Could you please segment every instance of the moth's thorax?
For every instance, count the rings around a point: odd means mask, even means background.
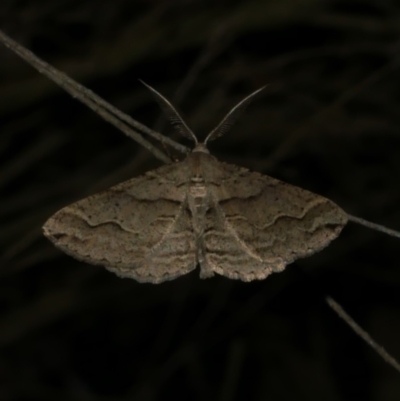
[[[188,162],[189,188],[189,195],[199,207],[203,199],[207,198],[208,189],[208,185],[211,179],[209,171],[210,165],[216,159],[210,155],[204,144],[198,144],[193,151],[188,157],[187,162]]]
[[[206,196],[207,191],[207,187],[212,181],[212,173],[216,159],[207,152],[199,151],[194,151],[188,155],[187,159],[188,171],[187,170],[190,192],[195,197],[202,197]],[[198,144],[195,149],[196,149],[203,144]]]
[[[198,198],[204,198],[207,194],[207,190],[206,183],[203,172],[201,168],[201,163],[199,164],[195,163],[195,169],[191,171],[191,173],[189,185],[189,192],[192,197],[197,199]]]

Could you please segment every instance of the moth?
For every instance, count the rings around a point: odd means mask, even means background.
[[[165,165],[65,207],[50,217],[43,227],[45,236],[57,247],[72,257],[85,262],[105,267],[119,276],[133,278],[140,282],[160,283],[188,273],[199,266],[201,279],[218,274],[231,278],[245,281],[260,280],[275,272],[281,272],[287,264],[321,250],[337,237],[348,220],[347,214],[338,206],[328,199],[303,189],[242,167],[221,162],[209,153],[207,144],[227,132],[252,99],[262,88],[252,93],[234,107],[208,135],[204,142],[200,142],[168,100],[154,89],[145,84],[151,91],[169,119],[181,135],[192,140],[194,144],[193,150],[182,161]]]

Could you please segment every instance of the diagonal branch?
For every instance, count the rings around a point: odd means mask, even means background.
[[[344,310],[340,304],[329,295],[314,278],[301,269],[295,269],[296,272],[309,282],[311,282],[313,287],[320,297],[324,299],[329,308],[331,308],[339,317],[343,319],[348,326],[354,331],[356,335],[363,339],[367,344],[369,344],[378,355],[400,373],[400,363],[369,335],[370,334],[360,327],[350,315]]]
[[[349,220],[353,222],[367,227],[376,231],[379,231],[391,236],[395,237],[400,238],[400,232],[386,227],[382,225],[376,224],[378,223],[373,223],[361,218],[348,214],[348,216]]]
[[[8,48],[18,55],[23,59],[66,91],[93,110],[103,118],[147,149],[157,158],[166,163],[170,163],[171,159],[161,151],[149,142],[140,134],[128,126],[128,124],[152,137],[173,147],[182,153],[187,153],[188,148],[168,138],[140,123],[116,108],[97,95],[92,91],[86,88],[69,77],[64,73],[58,70],[39,58],[30,51],[9,37],[0,30],[0,41]]]
[[[333,310],[351,327],[353,331],[375,350],[384,360],[400,373],[400,365],[398,361],[393,357],[380,345],[373,340],[371,336],[356,323],[344,310],[331,296],[327,295],[325,298],[326,302],[332,310]]]

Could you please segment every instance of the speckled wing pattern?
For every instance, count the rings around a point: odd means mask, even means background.
[[[130,277],[142,282],[159,283],[189,272],[196,267],[196,256],[195,243],[188,209],[185,205],[185,194],[175,186],[184,178],[181,174],[185,169],[181,162],[164,166],[72,204],[60,210],[49,219],[43,227],[45,235],[60,249],[71,256],[88,263],[102,265],[122,277]]]
[[[231,278],[246,281],[263,279],[273,272],[279,272],[296,259],[308,256],[322,249],[338,236],[347,221],[347,214],[334,203],[323,197],[264,175],[237,166],[219,162],[215,157],[203,152],[192,152],[184,161],[164,166],[77,202],[62,209],[49,219],[44,226],[44,233],[55,245],[68,254],[85,262],[102,265],[120,276],[133,278],[142,282],[160,283],[190,272],[199,264],[201,278],[210,277],[216,273]]]

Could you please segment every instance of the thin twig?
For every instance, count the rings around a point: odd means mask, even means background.
[[[325,301],[329,307],[343,319],[346,323],[354,332],[368,344],[371,346],[374,351],[395,369],[400,373],[400,365],[398,361],[392,356],[379,344],[364,330],[355,322],[351,316],[347,314],[340,304],[331,297],[324,289],[319,282],[317,282],[315,278],[311,276],[302,269],[298,268],[294,270],[298,273],[309,282],[311,282],[315,290]]]
[[[144,125],[136,121],[110,104],[90,90],[81,85],[62,72],[58,70],[39,58],[30,51],[9,37],[0,30],[0,40],[5,46],[13,51],[40,72],[56,83],[65,90],[90,108],[106,120],[154,154],[154,156],[166,163],[171,162],[171,159],[161,151],[145,139],[138,133],[122,122],[126,122],[135,128],[151,136],[156,139],[168,144],[181,152],[187,152],[188,148],[150,129]]]
[[[360,337],[368,344],[389,364],[400,373],[400,365],[398,361],[394,358],[380,345],[373,340],[370,335],[357,324],[344,310],[330,295],[325,297],[325,300],[330,307],[353,329],[356,334]]]
[[[379,231],[391,236],[395,237],[400,238],[400,232],[375,223],[370,222],[364,219],[352,215],[348,215],[349,220],[353,222],[367,227],[374,230]]]

